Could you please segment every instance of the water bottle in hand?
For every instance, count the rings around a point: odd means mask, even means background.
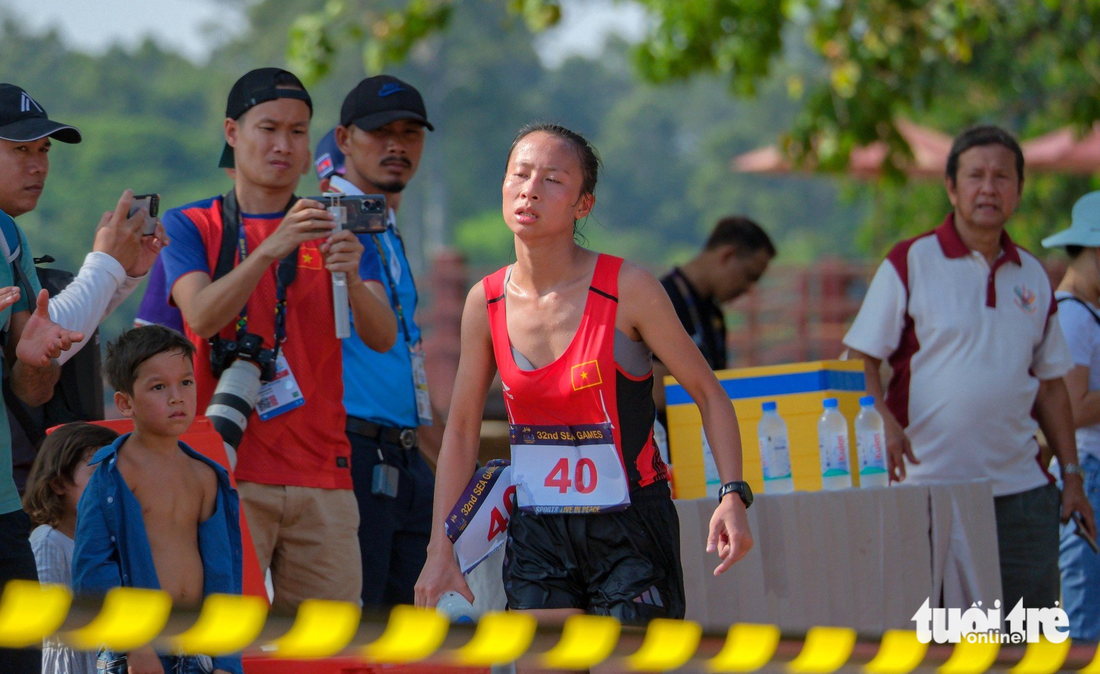
[[[442,595],[437,603],[437,611],[444,615],[454,624],[472,624],[476,622],[477,615],[473,606],[468,600],[459,593],[454,591],[448,591]]]

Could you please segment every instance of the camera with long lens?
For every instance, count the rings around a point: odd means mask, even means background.
[[[237,341],[219,340],[211,349],[211,366],[218,383],[205,413],[225,442],[235,450],[239,447],[250,416],[257,402],[262,382],[274,380],[276,358],[273,350],[263,349],[263,340],[259,335],[244,333]]]
[[[211,343],[211,365],[213,376],[217,378],[238,359],[250,361],[256,364],[260,371],[262,381],[273,381],[275,374],[275,351],[263,348],[263,339],[258,335],[250,333],[244,333],[235,341],[220,339]]]
[[[223,372],[205,413],[225,442],[236,450],[239,446],[250,416],[257,402],[261,385],[260,370],[256,364],[247,360],[237,359]]]

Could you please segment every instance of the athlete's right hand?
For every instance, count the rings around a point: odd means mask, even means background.
[[[329,236],[335,227],[334,216],[326,210],[321,202],[300,198],[288,212],[274,232],[261,243],[256,252],[276,260],[282,259],[299,245],[307,241]]]
[[[418,579],[415,586],[415,603],[416,607],[434,608],[443,594],[449,591],[456,591],[473,604],[475,598],[463,576],[451,550],[448,545],[448,550],[435,552],[429,550],[426,562]]]

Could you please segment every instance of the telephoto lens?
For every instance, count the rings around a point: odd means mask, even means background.
[[[259,367],[252,362],[237,359],[222,374],[205,413],[225,442],[235,450],[238,448],[250,416],[258,399],[261,384]]]

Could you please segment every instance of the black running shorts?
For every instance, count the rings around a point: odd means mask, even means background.
[[[679,546],[679,521],[665,481],[634,491],[631,506],[623,511],[593,515],[561,514],[543,515],[517,510],[510,523],[503,574],[509,610],[570,608],[581,609],[590,614],[611,616],[626,624],[644,624],[654,618],[683,618],[685,613],[684,589]]]

